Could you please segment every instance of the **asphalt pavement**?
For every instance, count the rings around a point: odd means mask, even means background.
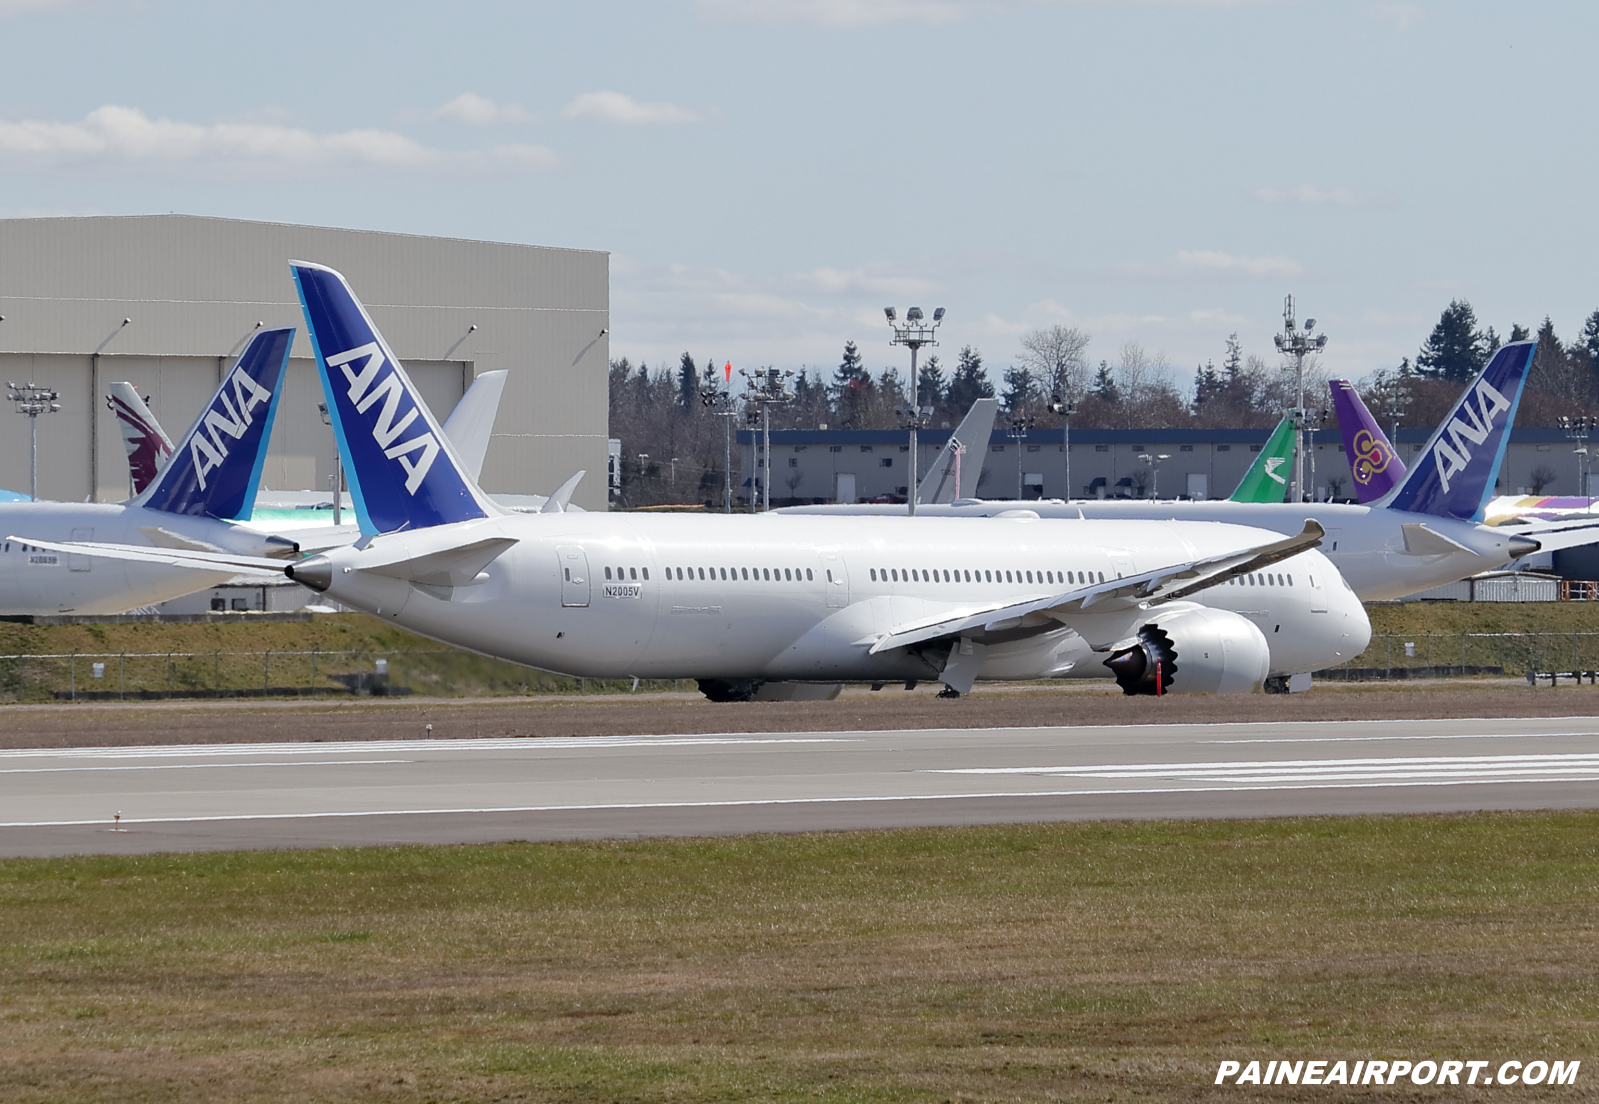
[[[0,751],[0,857],[20,856],[647,837],[1125,818],[1258,817],[1594,807],[1599,804],[1599,717],[1540,717],[704,734],[15,749]]]

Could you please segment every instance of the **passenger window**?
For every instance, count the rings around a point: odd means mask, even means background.
[[[1026,574],[1026,582],[1030,584],[1033,582],[1033,575],[1031,571],[1027,571]]]
[[[629,568],[629,576],[630,580],[637,580],[638,577],[636,568]]]
[[[742,570],[742,579],[747,581],[749,578],[749,572],[747,568]]]
[[[649,579],[649,571],[647,567],[642,569],[643,580],[648,581]]]
[[[765,581],[770,581],[770,573],[769,569],[762,569],[762,576]]]
[[[571,581],[571,572],[569,567],[564,570],[564,577],[566,581]]]
[[[1293,585],[1292,575],[1288,574],[1286,577],[1288,586],[1292,587]]]
[[[785,581],[792,581],[792,577],[790,569],[783,569],[784,577]]]
[[[898,573],[897,569],[891,569],[892,581],[898,582]]]
[[[813,581],[812,569],[808,568],[805,571],[807,581]]]
[[[607,581],[612,579],[612,570],[608,565],[604,569],[604,577]]]
[[[826,572],[826,580],[830,583],[834,581],[830,568]],[[873,569],[873,577],[875,580],[875,569]]]
[[[1012,575],[1011,571],[1005,571],[1005,581],[1008,583],[1013,582]]]
[[[871,568],[869,571],[871,581],[877,581],[877,572],[875,568]],[[831,578],[831,574],[829,570],[829,579]]]

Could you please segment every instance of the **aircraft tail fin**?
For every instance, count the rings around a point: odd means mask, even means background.
[[[449,524],[498,514],[483,493],[344,277],[331,268],[305,262],[291,261],[337,440],[345,462],[352,497],[362,533],[368,535]]]
[[[1480,375],[1472,382],[1437,429],[1400,486],[1375,504],[1390,508],[1481,522],[1486,504],[1494,489],[1537,343],[1529,341],[1507,344],[1497,351]]]
[[[289,327],[257,330],[153,483],[132,501],[140,506],[171,513],[210,516],[224,519],[250,520],[295,331]]]
[[[917,502],[928,504],[948,504],[964,494],[969,495],[976,489],[998,407],[998,399],[981,397],[975,401],[931,466],[919,485]],[[966,463],[958,463],[956,449],[965,449]],[[957,486],[957,470],[960,475],[961,486]]]
[[[476,480],[480,478],[482,467],[490,442],[498,408],[509,373],[504,369],[482,373],[476,378],[443,424],[443,432],[455,448],[466,471]]]
[[[1293,420],[1286,416],[1279,423],[1233,494],[1229,501],[1256,503],[1281,503],[1285,500],[1296,437]]]
[[[1329,382],[1333,407],[1337,418],[1353,477],[1357,499],[1362,504],[1372,502],[1389,493],[1404,481],[1408,470],[1349,380],[1335,379]]]
[[[136,495],[142,493],[154,480],[173,452],[173,446],[144,398],[140,396],[131,382],[117,381],[109,384],[107,402],[116,417],[127,454],[133,491]]]

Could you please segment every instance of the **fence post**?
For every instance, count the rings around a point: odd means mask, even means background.
[[[269,674],[270,648],[263,653],[263,693],[265,695],[269,687]]]
[[[316,671],[317,649],[313,647],[311,655],[310,682],[310,691],[313,696],[316,689]]]
[[[214,651],[214,691],[216,696],[220,699],[220,674],[219,651]]]
[[[1461,668],[1460,673],[1462,676],[1466,675],[1467,661],[1467,634],[1463,631],[1461,635],[1462,650],[1461,653]]]
[[[119,654],[119,700],[125,700],[125,653]]]
[[[76,666],[76,657],[77,653],[75,650],[71,658],[70,671],[71,669],[70,680],[70,694],[72,702],[76,700],[75,672]]]
[[[172,653],[168,652],[166,658],[166,691],[165,696],[167,700],[170,700],[172,685]]]

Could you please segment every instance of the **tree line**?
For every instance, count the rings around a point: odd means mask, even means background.
[[[978,397],[999,397],[1002,421],[1023,417],[1036,427],[1058,427],[1063,419],[1049,407],[1055,399],[1071,402],[1073,428],[1270,428],[1296,402],[1293,368],[1245,351],[1236,333],[1227,338],[1219,360],[1196,366],[1189,389],[1179,390],[1173,369],[1135,343],[1124,344],[1115,359],[1089,359],[1090,334],[1058,324],[1025,333],[1010,364],[1000,370],[998,389],[979,349],[962,346],[951,368],[933,354],[919,364],[916,402],[933,408],[932,426],[955,426]],[[745,379],[714,358],[699,360],[685,351],[674,365],[613,360],[609,370],[609,433],[622,441],[622,506],[720,501],[726,422],[735,432],[748,424],[739,405]],[[1531,337],[1529,329],[1514,323],[1506,337],[1480,325],[1468,301],[1453,300],[1416,355],[1359,380],[1363,397],[1387,426],[1397,410],[1401,425],[1434,427],[1501,344]],[[902,423],[894,408],[907,404],[905,374],[893,366],[873,371],[852,339],[832,369],[801,368],[785,380],[793,400],[772,407],[772,428],[895,429]],[[1538,347],[1517,420],[1521,426],[1553,426],[1559,416],[1594,408],[1599,401],[1599,315],[1596,309],[1572,343],[1561,342],[1547,316],[1537,331]],[[1326,407],[1325,374],[1312,356],[1306,363],[1307,404]],[[725,392],[733,401],[730,408],[714,401]]]

